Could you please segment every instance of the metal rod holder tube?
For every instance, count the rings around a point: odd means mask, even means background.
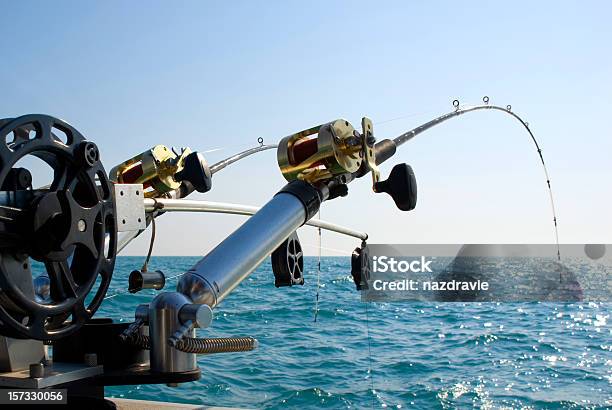
[[[302,199],[292,193],[281,191],[239,228],[187,272],[181,279],[177,287],[177,291],[189,297],[193,302],[206,304],[213,308],[219,303],[292,233],[307,221],[307,210]]]

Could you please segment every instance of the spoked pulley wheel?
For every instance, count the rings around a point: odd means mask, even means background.
[[[111,186],[99,157],[99,152],[95,144],[86,140],[76,129],[59,119],[44,115],[26,115],[19,118],[0,120],[0,333],[8,336],[46,340],[54,340],[65,336],[76,330],[93,315],[102,302],[110,283],[115,261],[117,232]],[[30,170],[19,167],[19,161],[32,156],[44,161],[52,170],[52,181],[49,186],[33,187]],[[48,275],[49,292],[43,297],[35,293],[32,277],[32,260],[37,261],[43,275]]]
[[[304,285],[303,271],[304,265],[302,248],[296,232],[291,235],[271,254],[272,267],[275,278],[275,287],[299,285]]]
[[[368,290],[368,282],[370,278],[371,267],[369,253],[366,243],[364,242],[362,245],[354,250],[351,257],[351,273],[357,290]]]

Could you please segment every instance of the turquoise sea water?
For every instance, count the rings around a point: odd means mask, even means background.
[[[350,259],[343,257],[323,258],[318,319],[314,322],[316,287],[316,258],[306,258],[305,286],[275,289],[270,264],[266,261],[217,308],[212,328],[198,331],[200,336],[253,336],[261,342],[257,351],[201,356],[202,380],[174,388],[160,385],[108,387],[107,396],[252,408],[408,408],[429,409],[478,408],[612,408],[612,332],[610,304],[524,304],[414,303],[362,303],[350,276]],[[119,257],[108,298],[97,313],[96,317],[111,317],[119,321],[132,321],[135,306],[150,300],[156,291],[144,291],[136,295],[126,294],[128,272],[141,266],[143,258]],[[183,272],[197,261],[197,257],[155,257],[149,269],[160,269],[170,278]],[[166,290],[174,290],[178,278],[168,279]]]

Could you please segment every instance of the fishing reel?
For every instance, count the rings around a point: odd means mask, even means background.
[[[285,179],[290,182],[297,179],[313,183],[345,174],[352,174],[360,168],[363,160],[363,144],[361,136],[348,121],[340,119],[326,124],[319,125],[299,132],[284,138],[278,144],[277,156],[278,164]]]
[[[361,126],[362,132],[358,132],[348,121],[341,119],[307,129],[283,138],[278,144],[277,159],[281,172],[287,181],[302,180],[314,185],[326,184],[331,187],[330,199],[348,194],[347,185],[352,179],[371,173],[373,191],[377,193],[385,192],[390,195],[400,210],[409,211],[415,208],[417,197],[416,179],[411,167],[406,164],[399,164],[394,167],[387,180],[381,182],[378,164],[394,154],[395,144],[388,139],[377,144],[373,132],[373,124],[369,118],[363,117]],[[382,156],[377,162],[377,151]]]
[[[12,337],[46,340],[55,340],[72,333],[93,316],[100,305],[111,281],[115,260],[117,238],[116,213],[111,186],[101,162],[98,149],[94,143],[88,141],[73,127],[59,119],[44,115],[26,115],[18,118],[0,120],[0,334]],[[52,169],[53,177],[49,186],[33,187],[30,169],[19,167],[33,157],[40,159]],[[48,298],[36,297],[33,280],[33,260],[48,277]]]
[[[157,145],[152,148],[127,160],[113,168],[110,173],[111,180],[116,183],[135,184],[143,184],[145,198],[156,198],[165,196],[173,191],[182,190],[178,197],[184,197],[195,190],[199,192],[208,192],[212,186],[212,173],[203,155],[188,148],[182,148],[180,154],[163,145]]]

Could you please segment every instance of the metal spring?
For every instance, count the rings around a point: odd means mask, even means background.
[[[139,333],[137,333],[130,335],[130,336],[125,342],[140,349],[145,350],[150,350],[150,338],[148,335],[144,335]]]
[[[258,344],[257,340],[251,337],[221,338],[194,338],[186,337],[177,342],[176,349],[186,353],[206,354],[217,353],[250,351],[255,349]]]
[[[186,353],[206,354],[232,352],[240,352],[253,350],[258,346],[258,341],[251,337],[223,338],[188,338],[181,339],[176,345],[175,348]],[[125,342],[131,345],[144,350],[151,350],[150,336],[137,333],[130,336]]]

